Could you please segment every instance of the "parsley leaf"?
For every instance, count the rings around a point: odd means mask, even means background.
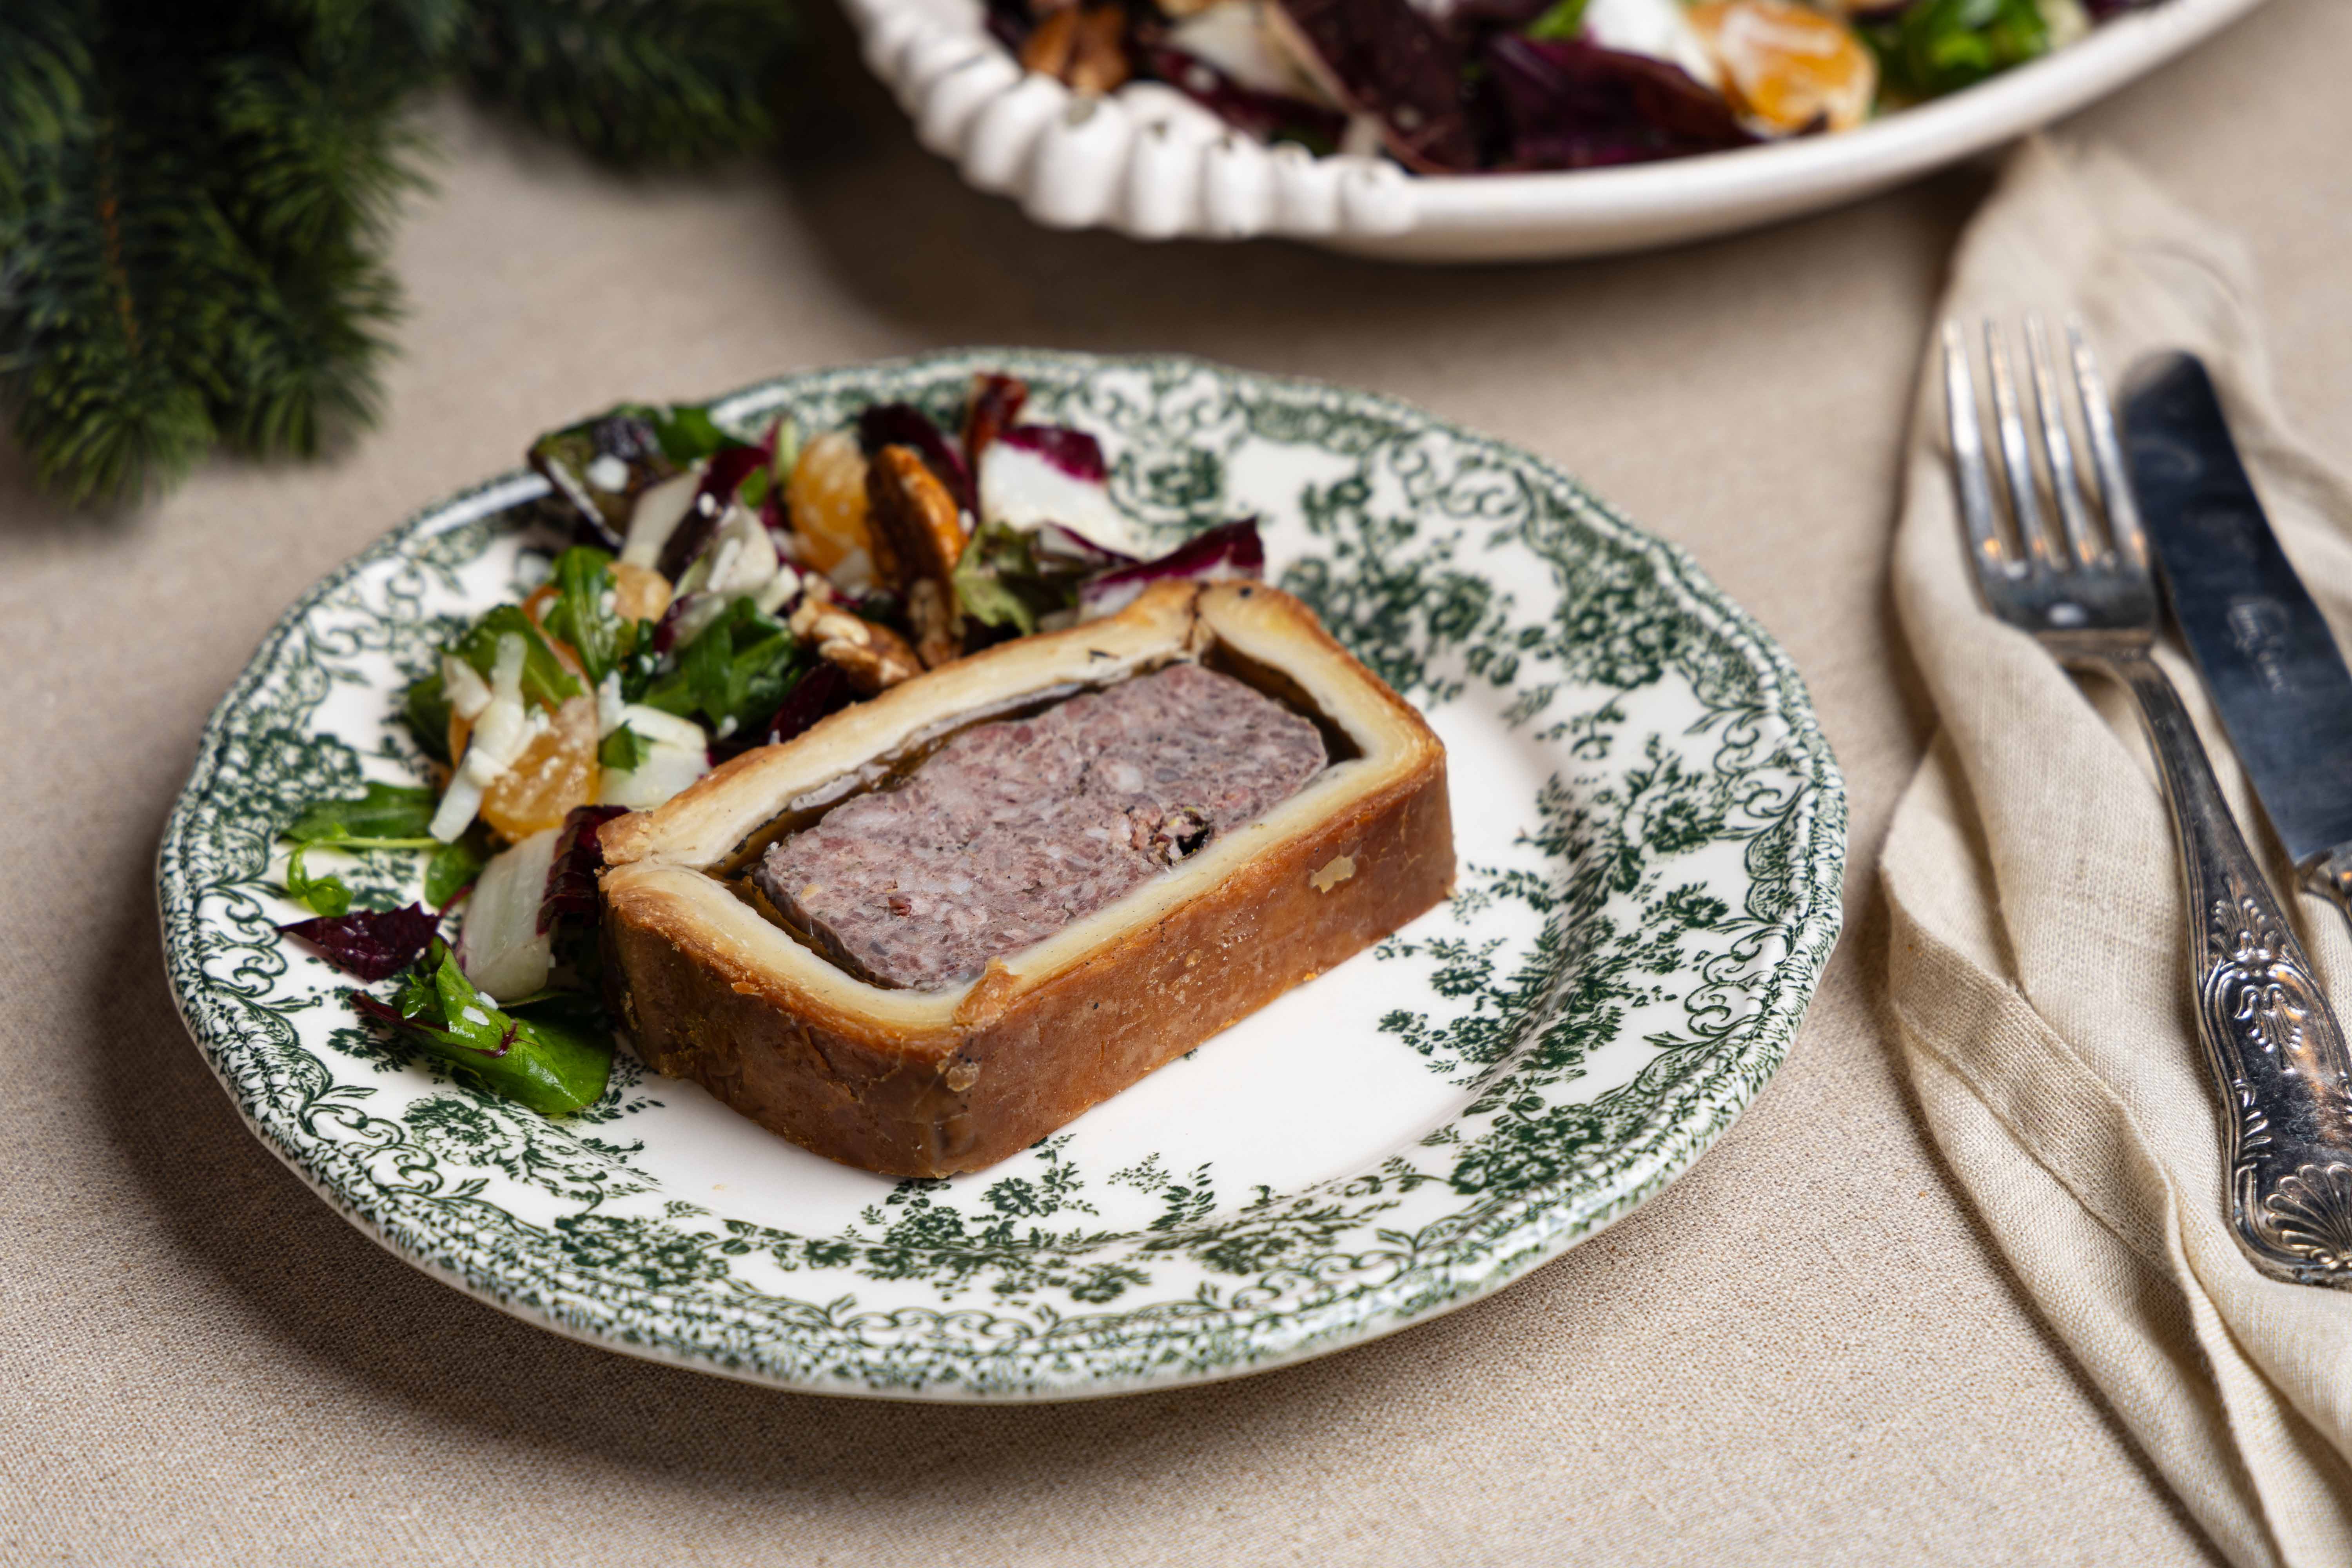
[[[518,605],[501,605],[487,613],[449,651],[488,679],[494,673],[499,640],[509,635],[522,637],[526,651],[521,687],[524,696],[551,711],[567,699],[583,694],[580,681],[560,662],[547,638]]]

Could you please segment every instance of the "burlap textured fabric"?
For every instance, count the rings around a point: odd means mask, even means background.
[[[381,431],[327,464],[205,467],[172,498],[114,519],[77,519],[40,498],[0,444],[0,1564],[787,1565],[1690,1564],[1696,1568],[2211,1565],[2215,1550],[2006,1263],[1919,1120],[1886,1011],[1887,910],[1871,868],[1935,720],[1895,626],[1886,584],[1920,345],[1986,173],[1962,168],[1845,210],[1711,245],[1581,265],[1414,272],[1271,246],[1156,247],[1039,229],[919,150],[827,4],[811,4],[811,111],[789,160],[691,180],[624,181],[469,113],[436,111],[437,188],[404,219],[394,264],[411,296]],[[1541,453],[1694,556],[1790,651],[1849,781],[1848,931],[1786,1065],[1725,1140],[1654,1203],[1488,1301],[1368,1346],[1235,1384],[1073,1406],[985,1409],[872,1405],[793,1395],[630,1360],[516,1322],[388,1257],[277,1164],[244,1129],[173,1016],[162,979],[152,848],[208,712],[285,605],[415,507],[509,466],[542,426],[630,396],[699,395],[780,372],[971,342],[1181,351],[1381,390]],[[2250,242],[2262,268],[2284,400],[2330,449],[2352,453],[2352,351],[2343,258],[2352,252],[2352,5],[2275,0],[2203,50],[2096,108],[2084,123]]]
[[[1930,1129],[2034,1300],[2180,1497],[2233,1563],[2323,1565],[2352,1562],[2352,1294],[2265,1279],[2247,1263],[2226,1226],[2219,1105],[2202,1069],[2186,970],[2189,937],[2165,815],[2134,713],[2108,683],[2077,684],[2030,639],[1979,609],[1959,542],[1935,364],[1924,380],[1893,575],[1903,624],[1943,727],[1894,822],[1880,867],[1894,911],[1890,984],[1905,1055]],[[2341,631],[2352,624],[2352,487],[2300,443],[2275,403],[2250,264],[2240,247],[2165,198],[2117,156],[2034,142],[2022,149],[1962,244],[1944,311],[1967,321],[2028,309],[2081,312],[2112,368],[2172,345],[2206,357],[2281,540]],[[2294,911],[2338,1004],[2352,1009],[2352,947],[2332,909],[2304,900]],[[2191,674],[2169,659],[2252,842],[2270,846]],[[2287,869],[2271,845],[2273,884],[2287,885]]]

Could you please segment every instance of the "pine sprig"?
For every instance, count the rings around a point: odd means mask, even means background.
[[[0,400],[43,485],[77,504],[107,503],[171,486],[216,445],[257,456],[311,455],[374,420],[400,294],[385,263],[392,220],[426,152],[403,115],[420,89],[454,73],[611,162],[675,165],[757,145],[773,136],[772,110],[793,37],[787,0],[226,0],[194,16],[179,0],[6,0],[0,4]]]
[[[462,63],[470,82],[483,96],[509,102],[537,126],[617,163],[681,166],[742,151],[772,141],[776,130],[772,105],[796,33],[791,10],[777,0],[498,0],[476,6]]]

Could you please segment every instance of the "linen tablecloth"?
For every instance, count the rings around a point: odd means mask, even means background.
[[[447,155],[401,230],[396,264],[413,296],[383,430],[312,468],[212,466],[165,503],[105,521],[64,516],[0,455],[0,713],[9,824],[0,889],[0,1561],[106,1563],[2203,1563],[2214,1550],[2042,1321],[1940,1164],[1896,1067],[1885,983],[1887,918],[1869,871],[1932,720],[1894,629],[1885,581],[1911,390],[1954,238],[1989,183],[1971,169],[1779,230],[1657,256],[1486,272],[1396,270],[1280,247],[1158,248],[1038,230],[916,149],[838,22],[816,16],[812,95],[789,158],[698,182],[628,183],[453,108],[430,117]],[[162,982],[150,859],[205,715],[287,601],[412,509],[514,461],[542,425],[630,395],[697,396],[777,372],[960,342],[1171,349],[1378,388],[1538,451],[1681,545],[1782,640],[1805,675],[1853,791],[1849,931],[1785,1068],[1723,1142],[1654,1205],[1491,1300],[1370,1346],[1232,1384],[1070,1407],[942,1409],[799,1397],[639,1363],[522,1326],[411,1270],[347,1226],[248,1137],[178,1025]],[[2247,238],[2263,284],[2283,401],[2321,447],[2352,453],[2352,352],[2342,268],[2352,237],[2351,9],[2337,0],[2276,0],[2228,36],[2082,118],[2182,198]]]

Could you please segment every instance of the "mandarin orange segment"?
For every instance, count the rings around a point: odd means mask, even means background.
[[[837,429],[815,437],[803,446],[786,486],[786,500],[793,528],[800,541],[805,563],[822,573],[830,573],[856,552],[866,552],[871,560],[866,459],[854,435]]]
[[[1789,134],[1822,125],[1833,132],[1852,129],[1866,118],[1876,94],[1876,58],[1844,22],[1790,0],[1706,0],[1687,12],[1692,27],[1722,70],[1725,89],[1734,105],[1763,128]]]
[[[615,563],[611,569],[614,578],[614,613],[625,623],[645,620],[658,621],[667,611],[672,597],[672,585],[656,571],[625,563]]]
[[[568,700],[551,718],[550,728],[531,740],[508,769],[485,790],[480,815],[492,829],[509,841],[518,841],[545,828],[560,826],[572,808],[594,803],[600,777],[597,757],[598,726],[595,700],[585,697]]]

